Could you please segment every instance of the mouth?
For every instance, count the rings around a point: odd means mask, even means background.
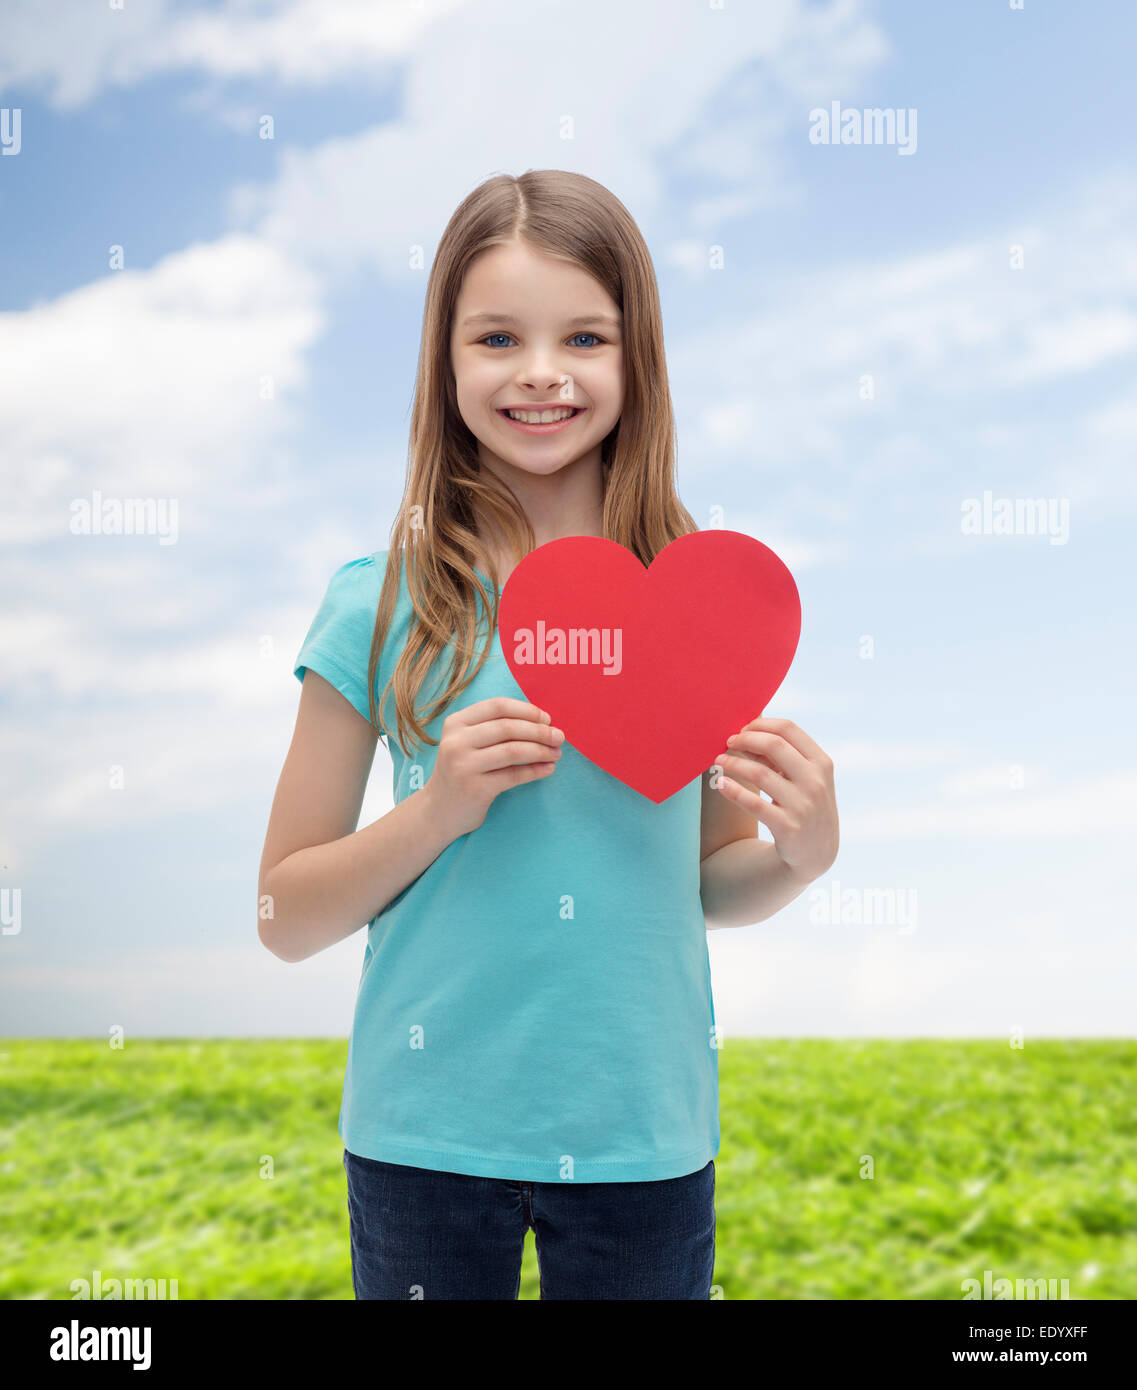
[[[500,409],[496,412],[506,424],[524,433],[532,435],[543,435],[555,433],[567,427],[585,410],[581,407],[557,407],[538,410],[519,410],[511,413],[508,409]]]

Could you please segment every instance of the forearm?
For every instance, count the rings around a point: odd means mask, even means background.
[[[773,842],[755,837],[748,837],[727,843],[703,860],[700,866],[700,887],[704,916],[708,929],[757,923],[772,916],[801,893],[811,880],[798,877],[781,859]]]
[[[257,929],[262,942],[271,952],[288,962],[298,962],[346,938],[372,919],[427,868],[458,835],[436,812],[425,787],[410,794],[377,821],[338,840],[297,850],[268,871],[261,890],[272,916],[260,916]]]

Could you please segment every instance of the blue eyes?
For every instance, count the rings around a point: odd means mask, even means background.
[[[487,335],[478,341],[492,347],[490,340],[498,338],[504,338],[508,339],[512,336],[501,331]],[[589,338],[594,339],[597,345],[605,341],[596,334],[588,332],[582,332],[575,335],[569,340],[571,344],[573,339],[584,338]],[[592,344],[584,344],[585,348]]]

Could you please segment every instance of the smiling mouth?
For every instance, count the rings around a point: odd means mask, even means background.
[[[569,419],[581,411],[582,407],[566,406],[537,408],[530,410],[511,410],[507,408],[502,409],[497,412],[517,423],[539,424],[559,423],[564,419]]]
[[[511,412],[507,409],[498,409],[497,413],[507,424],[525,433],[540,435],[556,432],[564,428],[585,411],[583,407],[565,407],[549,407],[539,410]]]

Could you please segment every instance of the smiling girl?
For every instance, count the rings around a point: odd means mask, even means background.
[[[674,491],[673,427],[658,293],[650,257],[632,217],[607,189],[578,173],[535,171],[490,179],[465,199],[444,230],[427,287],[406,486],[387,549],[344,564],[333,576],[294,667],[303,684],[294,735],[274,800],[260,869],[261,941],[282,960],[300,961],[365,927],[368,931],[340,1108],[356,1298],[516,1299],[526,1230],[534,1229],[542,1299],[709,1299],[715,1253],[714,1161],[719,1145],[717,1050],[706,928],[761,921],[800,893],[837,854],[831,764],[814,742],[787,721],[754,719],[708,773],[657,805],[582,757],[515,683],[497,637],[498,595],[514,565],[535,546],[568,535],[607,537],[648,563],[672,540],[697,528]],[[363,829],[356,829],[378,738],[392,757],[394,809]]]

